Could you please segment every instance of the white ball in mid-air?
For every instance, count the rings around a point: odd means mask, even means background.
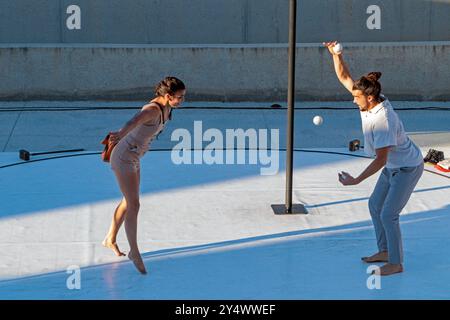
[[[334,53],[339,54],[341,53],[343,48],[342,44],[338,43],[334,46],[333,45],[333,49]]]
[[[323,118],[320,116],[315,116],[313,119],[313,123],[317,126],[322,125],[323,121]]]

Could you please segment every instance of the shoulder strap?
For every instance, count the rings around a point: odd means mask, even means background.
[[[160,121],[164,124],[168,121],[164,121],[164,114],[163,109],[164,107],[160,104],[157,102],[152,102],[158,105],[158,106],[161,112],[162,121]],[[172,108],[170,108],[168,120],[172,120]]]
[[[156,104],[158,107],[161,113],[160,116],[160,121],[163,125],[165,123],[164,120],[164,115],[163,106],[157,102],[150,102]]]

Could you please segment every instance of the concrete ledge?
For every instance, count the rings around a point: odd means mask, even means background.
[[[237,45],[100,45],[73,44],[69,45],[44,45],[2,44],[0,48],[0,100],[22,100],[43,99],[47,100],[146,99],[152,96],[153,86],[166,75],[174,75],[184,80],[188,87],[188,98],[192,100],[225,101],[285,101],[287,84],[287,44]],[[384,74],[381,79],[384,93],[394,100],[450,100],[450,74],[447,67],[450,63],[450,42],[430,42],[344,43],[345,57],[354,78],[371,71],[380,71]],[[319,43],[309,44],[299,44],[297,51],[297,98],[301,100],[349,100],[349,94],[337,81],[329,54]]]

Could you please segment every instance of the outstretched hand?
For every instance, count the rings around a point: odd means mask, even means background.
[[[333,51],[333,47],[339,42],[335,41],[332,41],[330,42],[323,42],[323,45],[328,48],[329,52],[333,55],[337,55],[335,56],[342,54],[340,53],[338,54]]]
[[[340,172],[342,173],[338,173],[339,180],[344,186],[355,185],[359,184],[359,181],[350,175],[349,173],[345,172]]]

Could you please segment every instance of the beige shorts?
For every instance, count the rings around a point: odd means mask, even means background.
[[[111,153],[110,162],[112,170],[122,172],[136,172],[140,170],[140,158],[145,154],[146,150],[124,139],[118,143]]]

